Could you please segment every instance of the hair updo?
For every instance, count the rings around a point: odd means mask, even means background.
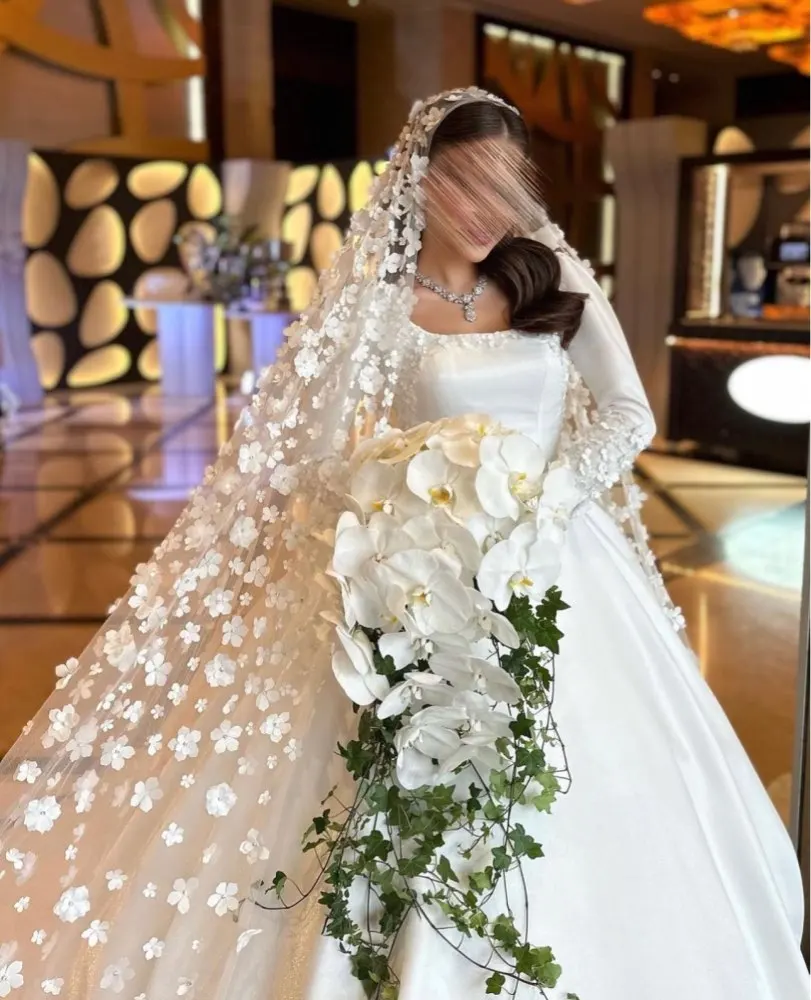
[[[523,237],[509,236],[502,240],[480,264],[480,269],[503,293],[509,305],[512,329],[527,333],[559,333],[564,346],[568,346],[579,328],[587,295],[560,290],[561,268],[557,254],[545,245]],[[487,138],[507,137],[526,153],[529,149],[529,134],[525,123],[520,115],[498,103],[487,101],[474,101],[461,104],[449,112],[433,133],[430,149],[431,155],[462,144]]]

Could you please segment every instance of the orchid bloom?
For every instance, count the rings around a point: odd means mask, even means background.
[[[518,519],[523,511],[537,500],[541,493],[545,461],[540,448],[531,439],[519,434],[513,434],[502,437],[490,436],[483,438],[480,447],[481,465],[476,475],[476,492],[482,508],[493,517]]]
[[[333,651],[332,666],[334,675],[345,692],[356,705],[366,706],[385,697],[390,687],[388,680],[376,672],[374,665],[373,646],[367,636],[359,630],[351,632],[339,625],[335,630],[341,645]]]
[[[544,533],[539,533],[535,525],[524,522],[516,528],[507,540],[496,545],[484,556],[477,578],[481,592],[492,600],[498,610],[503,611],[507,608],[513,595],[528,596],[532,604],[538,604],[558,577],[561,566],[561,552],[559,542]]]
[[[387,600],[388,608],[399,620],[413,625],[414,631],[429,637],[435,633],[452,633],[466,627],[473,613],[473,605],[470,592],[448,567],[445,561],[432,553],[413,549],[398,552],[391,556],[381,568],[381,575],[386,577],[390,585]]]
[[[409,489],[419,498],[433,507],[443,509],[453,516],[462,519],[475,513],[477,507],[473,471],[453,463],[440,450],[427,450],[419,453],[408,464],[406,480]]]

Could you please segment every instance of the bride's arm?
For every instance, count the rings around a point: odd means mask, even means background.
[[[611,306],[595,282],[591,281],[581,326],[569,348],[569,356],[595,400],[597,411],[593,426],[584,434],[574,440],[563,457],[575,472],[583,500],[595,499],[615,484],[624,473],[631,470],[639,453],[650,444],[655,432],[654,418],[625,337]]]

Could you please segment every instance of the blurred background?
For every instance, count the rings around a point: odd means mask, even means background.
[[[572,0],[0,0],[0,755],[51,690],[55,665],[84,649],[132,573],[164,536],[229,432],[260,370],[272,361],[291,318],[306,305],[353,212],[363,205],[414,100],[453,86],[479,84],[504,96],[525,114],[552,215],[595,268],[622,321],[657,417],[660,437],[639,462],[637,478],[649,496],[646,521],[672,596],[683,606],[702,670],[728,713],[807,862],[807,474],[809,416],[809,0]]]

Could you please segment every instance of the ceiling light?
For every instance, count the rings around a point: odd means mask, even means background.
[[[657,3],[644,9],[644,17],[652,23],[674,29],[691,40],[721,48],[741,52],[765,48],[771,57],[790,64],[807,74],[809,35],[808,0],[721,0],[676,0],[672,2]]]

